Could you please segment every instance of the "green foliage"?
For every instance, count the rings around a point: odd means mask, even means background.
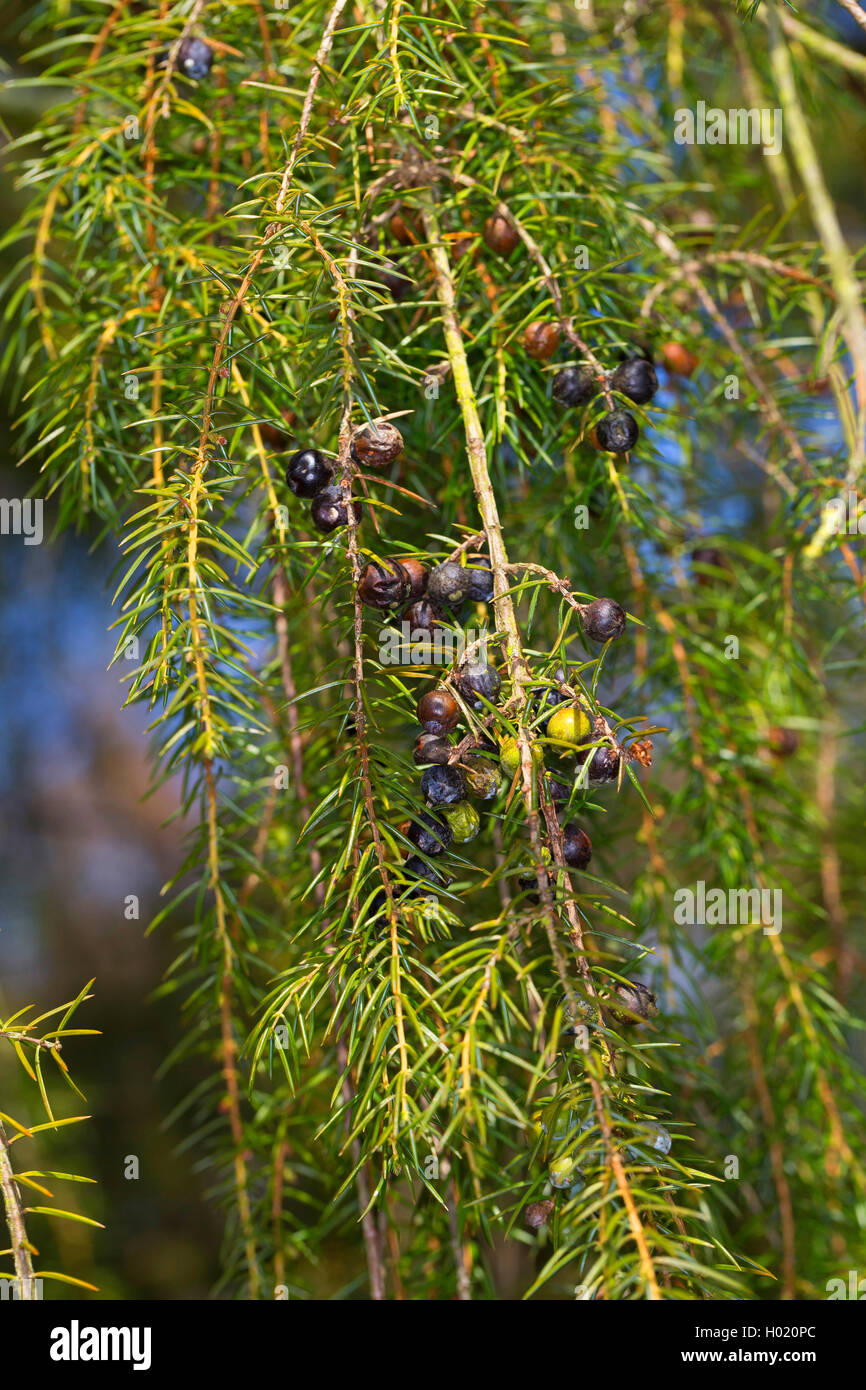
[[[828,1277],[855,1264],[866,1193],[851,1133],[862,1117],[862,1074],[849,1054],[851,957],[834,838],[848,812],[834,809],[836,759],[863,743],[848,676],[864,581],[846,538],[820,534],[823,507],[863,453],[863,367],[850,261],[813,241],[792,187],[803,178],[808,207],[821,206],[798,137],[779,155],[672,143],[674,109],[760,94],[768,44],[778,73],[791,41],[774,3],[750,19],[719,6],[731,43],[720,59],[712,6],[629,17],[603,4],[593,25],[572,6],[435,4],[241,6],[145,11],[121,4],[46,5],[33,22],[35,85],[60,97],[14,148],[29,202],[12,239],[21,256],[5,287],[10,335],[2,365],[58,523],[117,537],[117,668],[152,716],[154,779],[175,779],[189,835],[162,913],[183,918],[178,961],[163,987],[183,997],[183,1031],[171,1063],[200,1054],[211,1074],[173,1118],[227,1214],[224,1288],[242,1296],[501,1297],[493,1249],[504,1238],[522,1244],[520,1296],[635,1298],[819,1297]],[[382,625],[353,595],[367,558],[419,554],[431,561],[488,545],[498,597],[463,620],[485,630],[505,683],[498,707],[464,712],[464,729],[522,745],[523,766],[482,816],[482,836],[446,855],[451,882],[430,906],[404,868],[407,820],[421,811],[420,772],[411,761],[414,705],[437,672],[383,660]],[[550,399],[551,374],[568,359],[614,368],[624,350],[652,349],[661,368],[669,342],[697,356],[693,382],[669,372],[651,405],[604,398],[565,412]],[[538,701],[563,663],[594,721],[593,742],[626,748],[618,784],[590,789],[544,740]],[[326,452],[365,507],[364,519],[323,539],[284,483],[272,427]],[[702,880],[721,889],[782,889],[785,927],[773,936],[759,917],[709,930],[674,923],[674,892]],[[351,429],[382,414],[397,420],[406,444],[400,464],[364,473],[349,454]],[[579,602],[614,594],[632,617],[623,639],[602,649],[581,637]],[[642,435],[630,457],[599,453],[590,432],[613,403],[633,410]],[[633,1028],[602,1005],[634,975],[652,984],[660,1014]],[[180,37],[195,30],[215,41],[213,73],[194,85],[174,71]],[[565,871],[556,826],[574,817],[591,831],[596,854],[586,874]],[[558,817],[528,759],[531,735],[574,790]],[[527,324],[559,320],[563,351],[543,366],[522,350]],[[481,231],[498,206],[521,233],[509,256],[490,251]],[[317,1271],[327,1252],[348,1246],[350,1270],[335,1288]],[[539,1235],[524,1229],[525,1206],[555,1195],[557,1208]],[[767,751],[772,727],[797,729],[801,747],[786,761]],[[725,568],[690,560],[697,543],[722,549]],[[550,1164],[571,1159],[573,1181],[552,1190]],[[819,69],[798,74],[817,93]]]
[[[61,1052],[68,1038],[97,1034],[97,1030],[68,1027],[80,1004],[90,998],[91,980],[74,1000],[31,1018],[33,1006],[25,1006],[6,1019],[0,1019],[0,1040],[11,1049],[26,1076],[37,1087],[48,1121],[30,1125],[0,1110],[0,1188],[11,1245],[0,1254],[12,1260],[12,1271],[0,1273],[0,1278],[14,1281],[15,1296],[29,1302],[38,1296],[36,1281],[49,1280],[94,1291],[94,1285],[72,1275],[39,1268],[38,1251],[28,1238],[29,1216],[47,1216],[97,1227],[101,1224],[76,1210],[45,1205],[24,1205],[24,1199],[32,1199],[33,1192],[44,1198],[53,1199],[53,1189],[44,1185],[48,1181],[89,1183],[94,1180],[76,1174],[18,1167],[13,1145],[32,1140],[35,1135],[82,1122],[85,1116],[56,1117],[45,1081],[46,1059],[55,1065],[64,1081],[83,1099]],[[50,1020],[55,1020],[54,1026],[36,1031]]]

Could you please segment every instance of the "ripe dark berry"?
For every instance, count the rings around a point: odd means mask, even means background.
[[[357,591],[361,600],[365,605],[378,609],[385,609],[398,606],[406,600],[409,584],[405,572],[399,562],[383,561],[372,561],[365,566],[360,576]]]
[[[437,566],[431,571],[428,579],[427,596],[435,604],[457,610],[469,596],[470,588],[470,570],[461,566],[458,561],[448,560]]]
[[[620,763],[620,751],[606,743],[595,750],[589,764],[588,773],[589,784],[601,784],[617,779]]]
[[[622,410],[613,410],[604,415],[596,425],[596,435],[599,447],[603,451],[620,454],[628,452],[637,441],[639,433],[637,422],[629,412]]]
[[[348,523],[348,510],[345,504],[341,487],[334,485],[323,488],[313,499],[311,507],[311,517],[317,529],[327,534]],[[363,508],[359,500],[353,499],[351,504],[356,522],[360,520]]]
[[[400,557],[399,563],[407,577],[410,586],[408,597],[409,602],[413,604],[419,600],[426,591],[429,574],[428,567],[415,557]]]
[[[581,622],[584,634],[593,640],[599,642],[618,639],[623,633],[626,623],[626,615],[622,607],[611,598],[598,598],[581,610]]]
[[[523,341],[525,350],[530,357],[539,361],[545,361],[553,357],[559,346],[561,334],[558,324],[542,321],[536,321],[528,325],[524,333]]]
[[[356,462],[363,467],[369,466],[378,468],[385,467],[396,459],[402,453],[404,445],[401,433],[391,422],[377,421],[357,429],[353,437],[351,447],[352,454]]]
[[[563,829],[563,856],[568,866],[579,870],[586,869],[592,857],[592,847],[590,837],[574,822],[569,822]]]
[[[433,632],[442,627],[438,620],[441,615],[439,610],[424,596],[416,602],[411,604],[402,615],[401,621],[409,625],[410,639],[416,633],[424,634]]]
[[[485,663],[471,661],[462,666],[457,677],[457,687],[469,706],[479,711],[484,708],[483,700],[493,703],[501,690],[501,679],[497,670]]]
[[[656,997],[645,984],[637,981],[615,982],[613,989],[613,996],[616,1002],[615,1008],[608,1000],[605,1006],[613,1019],[620,1024],[637,1025],[656,1016],[658,1012]]]
[[[483,234],[486,243],[490,249],[501,255],[509,255],[517,245],[520,239],[519,234],[505,217],[497,213],[492,216],[485,222]]]
[[[769,729],[768,734],[768,744],[772,753],[781,757],[786,757],[795,753],[799,746],[799,734],[794,730],[777,726]]]
[[[524,1225],[527,1230],[534,1232],[544,1227],[555,1210],[555,1202],[551,1199],[535,1202],[528,1204],[523,1215]]]
[[[412,824],[408,832],[408,838],[423,855],[436,855],[442,853],[452,840],[452,829],[446,820],[423,811]]]
[[[566,804],[570,798],[570,790],[569,786],[550,776],[547,781],[547,788],[549,798],[554,805]]]
[[[329,485],[332,479],[332,471],[318,451],[313,449],[306,449],[293,454],[289,461],[286,472],[286,482],[295,495],[304,498],[313,498]]]
[[[553,379],[552,394],[554,400],[565,407],[573,407],[585,404],[599,393],[600,385],[595,374],[588,366],[567,366],[556,373]]]
[[[653,364],[641,357],[632,357],[620,364],[613,373],[610,380],[611,387],[637,404],[645,404],[650,401],[658,388],[658,380]]]
[[[447,734],[455,729],[460,719],[460,708],[455,698],[447,689],[437,689],[426,693],[418,702],[417,716],[425,731],[440,736]]]
[[[416,855],[411,855],[406,858],[403,866],[407,875],[421,880],[435,887],[447,887],[449,883],[453,881],[449,875],[441,872],[435,867]],[[409,896],[415,896],[414,892]]]
[[[469,598],[477,602],[488,602],[493,598],[494,588],[494,582],[492,570],[487,562],[481,561],[476,561],[464,567],[467,579]]]
[[[674,374],[687,377],[691,376],[699,364],[699,359],[681,344],[674,342],[670,342],[663,345],[661,352],[662,358],[668,371]]]
[[[184,75],[193,80],[198,81],[204,80],[208,75],[212,66],[214,54],[210,46],[202,39],[195,37],[188,37],[181,42],[177,56],[177,67]]]
[[[460,769],[453,765],[427,767],[422,777],[421,786],[422,794],[430,805],[451,805],[465,800],[467,791],[464,777]]]
[[[438,764],[442,765],[447,763],[452,751],[452,746],[444,736],[422,732],[416,740],[413,750],[413,761],[419,766]]]

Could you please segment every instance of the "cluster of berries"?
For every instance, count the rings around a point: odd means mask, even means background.
[[[568,365],[554,375],[552,390],[554,400],[566,407],[584,406],[600,394],[614,392],[640,405],[648,404],[658,389],[658,379],[652,362],[645,357],[634,356],[624,360],[610,375],[600,375],[586,365]],[[617,408],[608,411],[598,422],[594,431],[594,442],[605,452],[624,454],[634,447],[639,437],[638,423],[629,411]],[[523,336],[524,349],[532,359],[540,362],[549,361],[560,348],[561,328],[557,322],[539,320],[528,324]],[[485,223],[484,240],[491,249],[502,255],[509,255],[520,241],[518,232],[504,215],[496,214]]]
[[[311,501],[311,520],[320,532],[327,534],[348,523],[348,503],[342,487],[333,481],[333,470],[318,449],[306,448],[292,454],[286,470],[286,482],[294,495]],[[353,459],[360,466],[385,467],[399,457],[403,449],[403,440],[399,430],[388,422],[380,421],[357,430],[350,445]],[[274,447],[287,447],[289,438],[272,426],[262,426],[262,435],[274,442]],[[360,521],[363,511],[361,502],[353,497],[350,502],[356,523]]]
[[[493,598],[493,575],[488,564],[476,559],[465,565],[456,560],[447,560],[431,568],[418,559],[410,557],[397,560],[372,560],[365,567],[359,579],[358,594],[364,605],[380,610],[397,609],[408,603],[400,617],[415,637],[421,634],[431,634],[459,617],[466,601],[487,603]]]
[[[506,737],[497,745],[493,738],[476,731],[457,745],[450,740],[464,716],[460,704],[478,714],[493,714],[503,686],[499,671],[485,660],[472,659],[470,649],[453,677],[453,689],[446,683],[424,694],[416,711],[422,727],[412,751],[415,764],[424,768],[420,787],[427,809],[406,831],[418,854],[410,855],[403,868],[409,875],[433,885],[450,882],[421,856],[436,856],[453,844],[467,843],[478,834],[481,822],[473,800],[485,802],[497,797],[504,772],[511,782],[520,768],[520,750],[516,737]],[[416,557],[370,559],[359,575],[357,593],[363,604],[377,611],[399,610],[416,637],[419,630],[430,632],[450,619],[458,619],[466,601],[491,602],[495,586],[489,563],[475,556],[448,559],[431,567]],[[595,787],[618,779],[623,752],[602,739],[606,731],[576,697],[561,667],[554,683],[545,685],[529,704],[531,761],[555,806],[569,803],[572,792],[567,782],[544,772],[545,749],[564,760],[583,754],[582,784]],[[626,615],[619,604],[606,596],[580,607],[584,634],[599,643],[618,639],[625,629]],[[563,859],[570,869],[585,870],[593,854],[589,836],[573,821],[563,826]],[[535,872],[520,875],[519,883],[531,902],[537,902]],[[542,855],[549,865],[553,858],[546,846]]]

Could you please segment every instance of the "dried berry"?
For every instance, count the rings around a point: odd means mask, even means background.
[[[480,818],[476,809],[467,800],[447,809],[444,813],[455,843],[465,843],[475,838],[480,828]]]
[[[570,703],[556,709],[548,722],[546,737],[557,746],[564,756],[569,756],[586,744],[591,732],[591,720],[583,708]]]
[[[517,245],[520,239],[519,235],[507,218],[497,212],[485,222],[483,234],[486,243],[490,249],[501,255],[509,255]]]
[[[311,517],[318,530],[327,534],[348,523],[348,510],[344,500],[342,488],[335,485],[323,488],[313,499],[311,507]],[[353,514],[356,522],[360,520],[363,508],[359,500],[352,499]]]
[[[533,1233],[545,1226],[555,1210],[555,1201],[549,1199],[528,1204],[523,1213],[524,1227]]]
[[[501,780],[499,769],[493,763],[482,757],[471,755],[464,759],[462,766],[468,789],[472,796],[483,801],[491,800],[496,796],[500,788]]]
[[[603,642],[618,639],[623,633],[626,623],[626,614],[622,607],[614,600],[605,597],[597,599],[581,610],[581,622],[584,634],[596,642]]]
[[[418,702],[417,715],[426,732],[441,736],[453,731],[459,722],[461,714],[457,700],[447,689],[437,689],[426,693]]]
[[[559,326],[555,323],[540,321],[529,323],[524,333],[523,341],[525,350],[530,357],[539,361],[547,361],[555,354],[559,346],[561,335]]]
[[[399,562],[374,560],[367,564],[360,575],[357,588],[358,596],[365,605],[381,610],[398,606],[406,600],[409,586],[408,578]]]
[[[417,634],[430,634],[441,628],[441,624],[438,620],[441,615],[440,610],[431,603],[428,598],[422,597],[407,608],[402,615],[401,621],[409,626],[410,636]]]
[[[607,1000],[605,1007],[613,1019],[620,1024],[637,1025],[656,1016],[658,1012],[656,997],[646,985],[637,981],[617,982],[613,985],[613,996],[616,1002],[616,1007]]]
[[[600,384],[594,372],[587,366],[566,366],[556,373],[553,379],[552,391],[553,399],[563,406],[573,407],[585,404],[596,396],[600,389]]]
[[[452,829],[444,819],[423,811],[409,828],[408,838],[423,855],[438,855],[446,849],[452,838]]]
[[[592,856],[592,847],[590,837],[574,822],[569,822],[563,829],[563,856],[567,865],[572,868],[580,870],[587,868]]]
[[[465,780],[460,769],[453,765],[434,765],[426,768],[422,777],[421,786],[422,793],[430,805],[451,805],[465,800],[466,794]]]
[[[497,670],[483,662],[469,661],[461,667],[457,677],[457,686],[462,696],[473,709],[480,710],[484,709],[484,701],[493,703],[501,690],[501,679]]]
[[[306,449],[295,453],[288,462],[286,473],[286,482],[293,493],[302,498],[313,498],[329,485],[332,479],[332,471],[318,451],[313,449]]]
[[[519,745],[515,738],[509,737],[504,740],[500,748],[500,763],[504,771],[510,776],[514,776],[521,764]],[[532,761],[537,768],[543,764],[543,751],[538,743],[532,742],[530,746],[530,753]]]
[[[443,764],[447,763],[452,751],[452,745],[442,736],[430,733],[424,732],[417,737],[413,750],[413,759],[416,765]]]
[[[607,452],[620,454],[628,452],[637,441],[639,433],[637,422],[629,412],[617,409],[606,413],[598,422],[595,430],[599,448]]]
[[[202,81],[207,77],[212,67],[214,55],[210,46],[202,38],[192,37],[186,37],[180,44],[177,55],[177,67],[187,77],[196,81]]]
[[[359,466],[382,468],[393,462],[403,451],[403,438],[398,429],[389,422],[380,420],[363,426],[354,433],[351,446],[352,457]]]
[[[681,344],[674,342],[670,342],[663,345],[661,352],[664,363],[669,372],[686,377],[690,377],[699,364],[699,359]]]
[[[410,585],[408,597],[409,602],[413,604],[419,600],[426,591],[429,574],[428,567],[415,557],[401,557],[399,562],[406,575]]]
[[[658,388],[658,379],[652,363],[641,357],[632,357],[621,363],[612,374],[610,384],[613,389],[637,404],[645,404],[650,401]]]
[[[460,565],[459,561],[449,560],[438,565],[431,571],[428,579],[427,596],[433,603],[457,611],[469,595],[471,570]]]
[[[795,753],[799,746],[799,734],[794,730],[778,726],[768,729],[768,744],[772,753],[781,757],[786,757]]]

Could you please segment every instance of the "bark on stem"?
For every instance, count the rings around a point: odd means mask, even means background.
[[[0,1120],[0,1189],[2,1193],[7,1225],[9,1229],[14,1267],[19,1284],[19,1296],[22,1301],[36,1301],[35,1278],[30,1248],[24,1223],[24,1213],[9,1154],[9,1147],[4,1126]]]
[[[478,506],[487,537],[494,582],[494,609],[497,628],[503,635],[512,687],[517,707],[517,739],[520,755],[524,802],[548,937],[557,973],[572,1003],[572,988],[555,927],[555,917],[547,873],[542,863],[530,742],[521,718],[530,677],[509,589],[508,562],[495,496],[488,471],[485,444],[456,309],[454,286],[448,257],[440,233],[431,194],[427,195],[421,210],[436,275],[436,284],[446,345],[466,437],[468,458]],[[622,1161],[613,1139],[600,1084],[590,1072],[589,1081],[600,1129],[638,1254],[648,1296],[652,1300],[661,1299],[654,1263]],[[566,907],[577,964],[590,997],[596,996],[585,954],[581,925],[569,893],[566,894]],[[562,853],[562,837],[556,814],[545,791],[541,794],[554,860],[569,883]],[[613,1059],[605,1048],[605,1060],[610,1071]]]

